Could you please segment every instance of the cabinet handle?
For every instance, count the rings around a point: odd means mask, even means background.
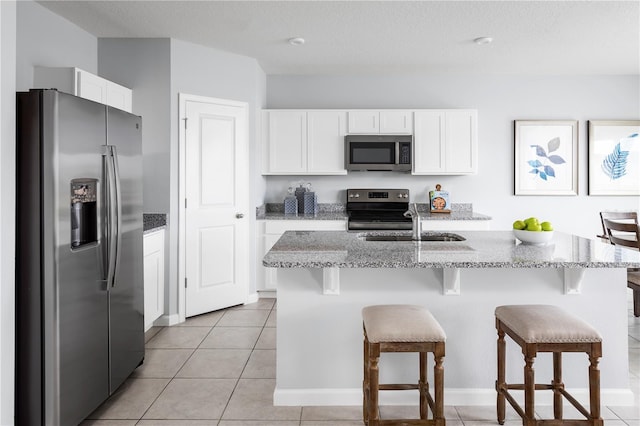
[[[244,217],[244,214],[242,213],[236,213],[236,218],[240,219]]]

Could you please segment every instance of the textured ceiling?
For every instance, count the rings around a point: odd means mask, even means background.
[[[640,1],[43,1],[39,3],[98,37],[170,37],[256,58],[267,74],[373,74],[398,73],[609,74],[640,74]],[[475,45],[473,38],[490,35],[495,41],[487,45]],[[307,42],[301,46],[288,45],[287,40],[292,37],[303,37]]]

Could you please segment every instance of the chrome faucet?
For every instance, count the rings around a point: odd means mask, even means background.
[[[412,203],[412,204],[406,212],[404,212],[403,217],[412,217],[412,239],[415,241],[421,241],[422,229],[422,223],[421,219],[416,203]]]

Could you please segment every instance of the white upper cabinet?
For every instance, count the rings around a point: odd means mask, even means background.
[[[289,174],[324,175],[346,174],[344,159],[344,142],[346,118],[346,112],[337,110],[265,110],[262,115],[263,159],[263,175],[285,175]]]
[[[281,111],[265,111],[263,118],[263,132],[265,143],[264,157],[265,163],[264,174],[298,174],[306,172],[307,168],[306,125],[306,111],[291,111],[283,110]]]
[[[114,107],[128,112],[132,112],[132,90],[81,69],[72,67],[34,67],[34,88],[54,88],[62,92],[69,93],[87,99]]]
[[[412,111],[402,110],[354,110],[348,112],[348,134],[411,134],[413,128]]]
[[[465,175],[477,173],[477,111],[468,109],[452,110],[299,110],[263,110],[262,117],[263,175],[346,175],[344,135],[351,134],[413,134],[413,175]]]
[[[346,174],[345,163],[345,146],[344,137],[346,133],[346,125],[347,113],[344,111],[307,111],[307,174]]]
[[[413,175],[461,175],[477,173],[477,110],[421,110],[414,113],[414,152]]]

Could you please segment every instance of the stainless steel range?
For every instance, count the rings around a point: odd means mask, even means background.
[[[348,225],[348,230],[412,230],[412,219],[403,215],[409,208],[409,189],[347,189],[347,203]]]

